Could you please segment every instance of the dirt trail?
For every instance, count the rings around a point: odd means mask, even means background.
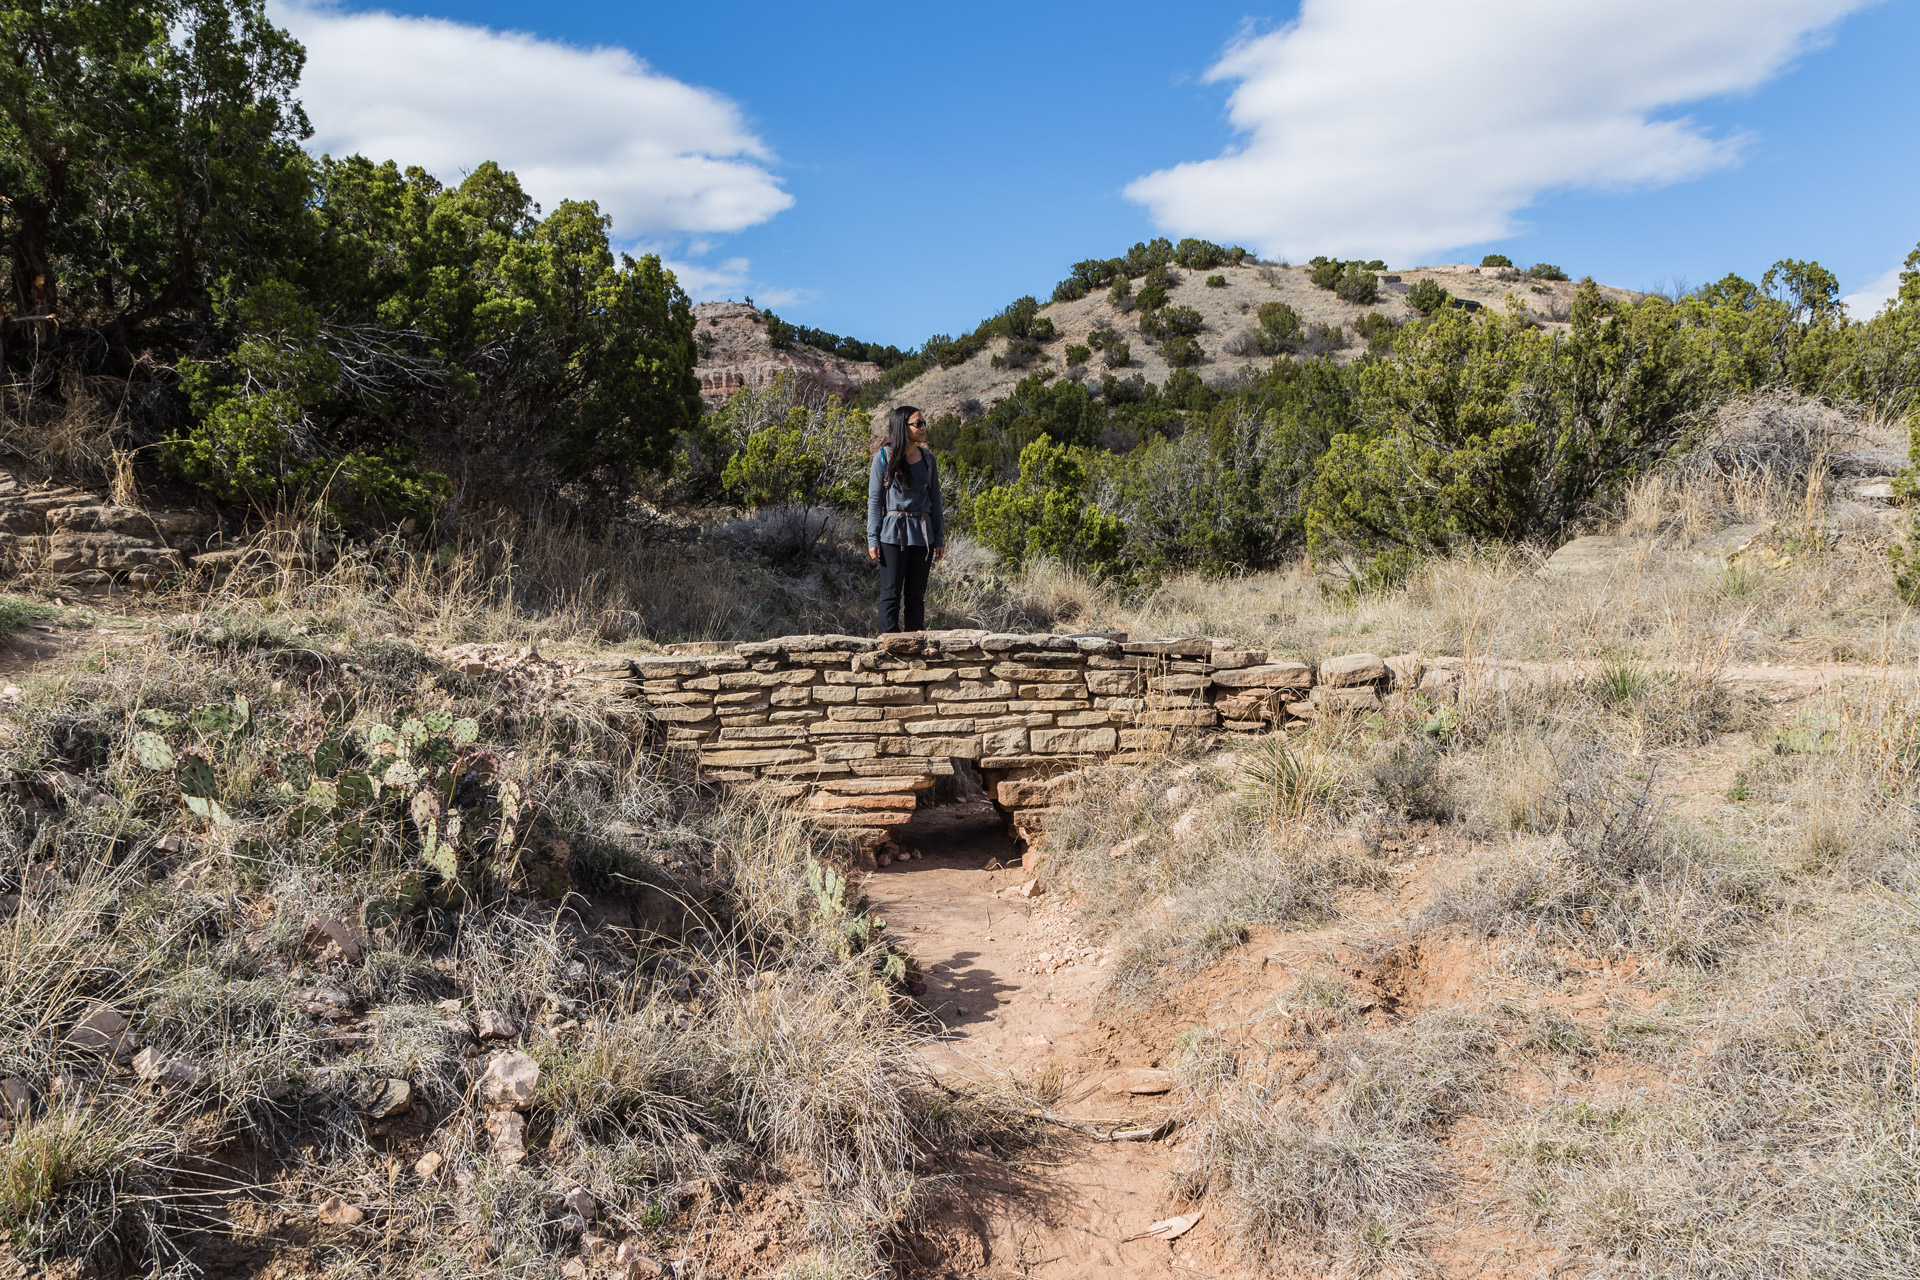
[[[876,872],[866,888],[895,941],[913,955],[926,982],[922,1003],[945,1033],[925,1050],[925,1061],[941,1079],[987,1087],[1016,1080],[1055,1099],[1051,1113],[1097,1127],[1155,1128],[1176,1109],[1178,1095],[1134,1096],[1109,1092],[1105,1084],[1124,1068],[1148,1066],[1156,1053],[1150,1037],[1130,1034],[1097,1016],[1094,1000],[1106,973],[1100,954],[1080,937],[1063,902],[1016,895],[1028,876],[1019,866],[990,869],[1017,856],[990,805],[979,801],[925,811],[901,832],[901,842],[922,855]],[[983,1277],[1031,1276],[1051,1280],[1133,1276],[1206,1260],[1205,1270],[1221,1276],[1206,1220],[1177,1244],[1128,1237],[1181,1210],[1166,1197],[1168,1176],[1178,1164],[1177,1133],[1157,1141],[1107,1141],[1057,1125],[1061,1147],[1008,1165],[981,1155],[967,1160],[957,1192],[936,1211],[930,1233],[949,1274]]]

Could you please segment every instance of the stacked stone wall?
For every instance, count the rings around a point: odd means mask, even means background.
[[[1036,635],[939,630],[870,638],[835,635],[794,636],[734,646],[724,653],[678,653],[635,659],[632,672],[669,748],[697,754],[703,775],[716,781],[760,783],[804,805],[812,822],[876,847],[915,811],[918,796],[965,761],[1025,839],[1037,835],[1071,789],[1073,772],[1094,763],[1144,761],[1169,747],[1177,734],[1258,733],[1330,710],[1365,711],[1394,688],[1443,687],[1451,677],[1445,666],[1403,656],[1348,655],[1321,663],[1318,673],[1303,663],[1202,638],[1134,640],[1120,634]]]

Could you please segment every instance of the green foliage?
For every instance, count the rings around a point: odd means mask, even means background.
[[[1377,274],[1360,264],[1348,264],[1337,283],[1335,291],[1342,300],[1359,305],[1370,305],[1377,301],[1379,295]]]
[[[808,326],[793,325],[767,310],[764,314],[767,337],[774,349],[788,349],[795,345],[803,345],[849,360],[874,363],[884,370],[892,368],[909,358],[909,354],[891,345],[866,342]]]
[[[778,503],[829,504],[854,509],[864,502],[870,428],[863,412],[831,397],[822,405],[806,396],[792,374],[781,374],[765,387],[742,389],[709,419],[700,435],[689,437],[680,467],[697,491],[702,490],[700,468],[717,468],[720,488],[734,501],[753,509]]]
[[[1202,239],[1187,238],[1180,241],[1173,251],[1172,260],[1178,265],[1194,271],[1205,271],[1219,266],[1244,260],[1246,251],[1237,247],[1227,248]]]
[[[1126,341],[1110,340],[1103,349],[1103,363],[1109,368],[1124,368],[1131,363],[1130,343]]]
[[[1083,365],[1091,358],[1092,352],[1091,347],[1085,344],[1069,344],[1064,350],[1063,357],[1068,367]]]
[[[1297,312],[1288,304],[1276,300],[1261,304],[1256,313],[1261,329],[1277,339],[1286,339],[1298,333],[1301,328],[1301,322]]]
[[[303,51],[253,0],[195,0],[100,7],[59,0],[0,12],[10,47],[35,53],[0,62],[0,222],[13,249],[10,316],[57,315],[32,343],[6,345],[6,368],[58,386],[64,368],[121,379],[115,443],[143,450],[226,501],[269,507],[299,495],[335,517],[384,521],[427,515],[450,491],[437,472],[459,470],[470,494],[603,505],[619,498],[700,415],[690,304],[657,259],[615,256],[596,207],[564,200],[542,219],[511,174],[485,163],[448,189],[421,171],[355,157],[313,160],[301,148],[307,124],[293,97]]]
[[[1408,304],[1421,315],[1429,315],[1443,307],[1451,300],[1451,293],[1428,276],[1417,281],[1410,287],[1406,297]]]
[[[1667,304],[1655,298],[1634,306],[1606,300],[1589,282],[1575,299],[1571,332],[1564,340],[1535,330],[1522,318],[1443,308],[1425,323],[1400,330],[1393,361],[1373,364],[1362,373],[1363,430],[1335,438],[1319,464],[1307,522],[1315,551],[1440,550],[1460,540],[1493,541],[1555,536],[1595,498],[1610,495],[1662,453],[1708,396],[1704,364],[1688,351]]]
[[[1157,341],[1174,336],[1194,336],[1204,328],[1203,318],[1198,311],[1187,307],[1169,306],[1145,312],[1140,319],[1139,326],[1142,337]]]
[[[43,622],[58,615],[55,608],[19,596],[0,595],[0,640],[8,639],[21,630],[35,623]]]
[[[1161,348],[1161,355],[1170,367],[1178,369],[1187,368],[1202,363],[1205,358],[1204,349],[1195,337],[1182,333],[1176,333],[1166,338]]]
[[[1357,335],[1367,341],[1370,352],[1377,354],[1385,354],[1391,350],[1394,334],[1398,327],[1391,318],[1380,312],[1365,312],[1354,321],[1353,327]]]
[[[1508,256],[1496,253],[1485,255],[1480,265],[1483,268],[1504,268],[1511,269],[1514,264]]]
[[[1015,569],[1038,556],[1047,556],[1100,577],[1113,577],[1125,572],[1120,553],[1127,532],[1123,521],[1101,511],[1087,500],[1088,478],[1086,467],[1074,452],[1043,434],[1021,451],[1017,481],[982,491],[974,502],[972,524],[979,538]]]
[[[1566,281],[1570,278],[1566,272],[1557,266],[1547,263],[1536,263],[1525,273],[1534,279],[1552,281]]]
[[[1113,284],[1108,293],[1107,300],[1109,304],[1123,310],[1131,309],[1133,304],[1131,295],[1133,291],[1131,281],[1125,277],[1121,277]]]
[[[1205,287],[1212,288],[1222,288],[1226,287],[1228,282],[1224,276],[1216,274],[1206,277],[1205,282]]]
[[[1169,290],[1173,282],[1172,274],[1163,264],[1153,268],[1147,273],[1135,300],[1139,309],[1150,312],[1166,306],[1169,298]]]
[[[1337,287],[1345,269],[1345,263],[1319,255],[1309,260],[1309,280],[1316,287],[1331,291]]]

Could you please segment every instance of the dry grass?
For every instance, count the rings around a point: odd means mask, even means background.
[[[108,651],[86,669],[35,682],[3,748],[11,789],[0,810],[0,990],[0,1072],[28,1085],[33,1114],[0,1136],[0,1226],[26,1255],[163,1269],[222,1221],[227,1152],[246,1149],[266,1181],[253,1195],[301,1218],[327,1193],[366,1207],[373,1232],[339,1241],[370,1273],[459,1274],[483,1248],[503,1274],[548,1275],[576,1248],[583,1224],[557,1205],[555,1186],[584,1185],[596,1197],[602,1231],[625,1229],[669,1249],[672,1225],[741,1179],[805,1179],[803,1238],[824,1241],[845,1275],[874,1272],[943,1149],[1007,1123],[989,1102],[957,1107],[912,1068],[917,1033],[894,1004],[891,954],[855,892],[822,872],[827,851],[785,811],[716,802],[641,750],[617,706],[522,699],[452,674],[414,646],[391,638],[330,642],[264,606],[232,617],[192,619],[148,649]],[[355,722],[393,722],[434,709],[475,718],[496,779],[513,779],[536,804],[523,821],[572,894],[562,902],[509,875],[452,909],[424,906],[370,929],[360,961],[320,963],[305,935],[311,915],[355,923],[416,872],[403,827],[348,849],[326,825],[291,835],[280,753],[326,733],[328,697],[344,698]],[[469,1099],[484,1058],[435,1004],[448,998],[511,1015],[545,1072],[524,1166],[499,1165]],[[137,763],[128,746],[146,713],[234,703],[248,703],[248,727],[190,741],[217,766],[224,819],[212,825],[187,813],[169,776]],[[125,1013],[141,1043],[207,1070],[202,1084],[177,1092],[143,1085],[68,1038],[73,1026],[102,1004]],[[412,1085],[415,1145],[398,1164],[374,1139],[364,1105],[390,1077]],[[674,898],[698,910],[652,940],[591,925],[591,903],[636,910]],[[423,1148],[445,1157],[444,1173],[426,1183],[403,1171]],[[393,618],[363,601],[345,603],[372,631]]]
[[[1301,1080],[1294,1069],[1258,1075],[1226,1093],[1201,1131],[1182,1176],[1181,1191],[1219,1207],[1251,1261],[1266,1262],[1285,1255],[1330,1258],[1337,1275],[1365,1275],[1420,1267],[1423,1208],[1448,1185],[1438,1141],[1446,1126],[1479,1105],[1486,1090],[1496,1038],[1490,1025],[1478,1019],[1439,1015],[1424,1017],[1386,1034],[1349,1033],[1309,1045],[1316,1062]]]
[[[1920,1264],[1920,1216],[1913,1189],[1920,1184],[1920,1153],[1913,1127],[1916,1000],[1914,910],[1861,904],[1844,907],[1820,928],[1780,940],[1743,963],[1735,993],[1683,1031],[1687,1051],[1668,1051],[1649,1039],[1654,1065],[1676,1080],[1671,1097],[1631,1096],[1549,1105],[1510,1126],[1503,1145],[1511,1184],[1537,1229],[1620,1275],[1754,1280],[1782,1276],[1889,1277],[1912,1275]]]

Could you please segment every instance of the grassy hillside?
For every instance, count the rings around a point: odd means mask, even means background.
[[[1216,386],[1268,366],[1273,356],[1258,349],[1259,307],[1277,301],[1294,309],[1302,332],[1294,353],[1304,356],[1324,355],[1344,365],[1368,351],[1381,322],[1397,326],[1421,317],[1407,297],[1421,281],[1430,281],[1457,299],[1505,311],[1509,301],[1547,328],[1565,329],[1577,287],[1573,282],[1533,279],[1510,269],[1447,265],[1379,272],[1377,301],[1355,303],[1312,283],[1312,266],[1266,264],[1249,259],[1198,270],[1174,267],[1166,305],[1197,311],[1202,323],[1196,334],[1202,358],[1186,367]],[[875,409],[876,419],[894,404],[914,404],[934,419],[949,414],[969,419],[1008,396],[1022,378],[1037,372],[1082,379],[1097,387],[1105,377],[1138,377],[1162,386],[1174,371],[1157,340],[1142,333],[1140,308],[1114,302],[1103,289],[1076,300],[1042,303],[1036,314],[1052,322],[1053,338],[1041,347],[1032,363],[1015,366],[1005,361],[1011,339],[995,335],[978,353],[951,367],[936,367],[891,390]],[[1123,366],[1110,365],[1097,350],[1070,364],[1067,353],[1102,328],[1129,345],[1130,360]],[[1606,286],[1603,295],[1632,301],[1642,295]]]

